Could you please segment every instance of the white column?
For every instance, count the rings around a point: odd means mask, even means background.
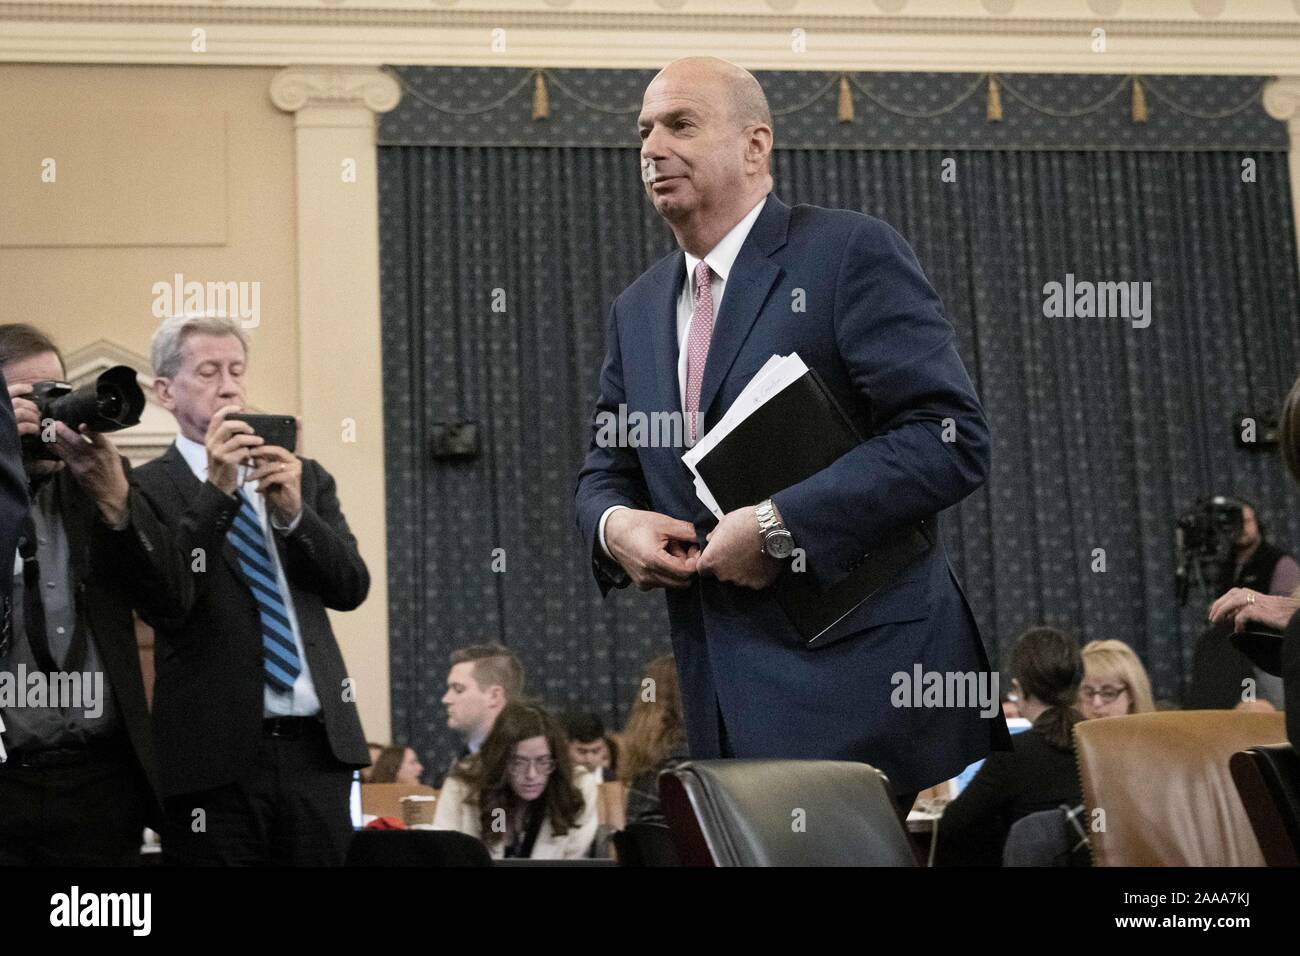
[[[1275,119],[1287,122],[1290,142],[1289,149],[1289,168],[1292,205],[1295,224],[1295,244],[1300,258],[1300,76],[1284,76],[1273,79],[1266,84],[1263,95],[1263,104],[1268,114]]]
[[[298,336],[304,455],[318,459],[336,478],[341,505],[370,571],[372,583],[367,601],[358,610],[330,615],[354,684],[355,697],[368,739],[383,742],[390,740],[387,598],[376,133],[376,114],[393,109],[402,95],[398,81],[378,68],[290,67],[274,75],[269,91],[276,107],[295,114],[296,152]]]

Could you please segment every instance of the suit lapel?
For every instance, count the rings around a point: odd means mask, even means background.
[[[656,382],[661,383],[659,393],[659,407],[666,411],[681,411],[681,386],[678,376],[677,315],[678,300],[685,278],[685,254],[679,251],[670,260],[665,272],[669,279],[661,284],[651,304],[651,342],[656,365]]]
[[[186,506],[199,495],[202,483],[190,467],[188,463],[174,443],[164,455],[168,473],[175,487],[180,501]],[[241,584],[243,580],[238,564],[238,555],[226,535],[222,543],[222,555]]]
[[[721,310],[717,316],[701,385],[699,408],[706,420],[711,406],[781,272],[780,268],[768,255],[784,245],[790,210],[773,195],[769,195],[763,209],[742,246],[728,276]]]

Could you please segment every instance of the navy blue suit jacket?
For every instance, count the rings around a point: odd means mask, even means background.
[[[706,427],[714,425],[769,357],[797,352],[817,372],[868,440],[824,470],[772,497],[820,586],[833,585],[891,533],[959,502],[985,481],[991,441],[980,404],[956,349],[953,330],[909,246],[888,224],[858,213],[803,205],[790,208],[770,194],[729,274],[703,377],[700,404]],[[981,717],[978,706],[893,706],[898,673],[987,674],[990,668],[974,619],[940,542],[885,589],[855,610],[840,628],[850,636],[817,650],[806,650],[769,591],[754,591],[698,576],[689,588],[666,592],[692,757],[720,757],[720,714],[733,756],[841,759],[866,761],[884,771],[898,793],[946,780],[992,749],[1010,749],[1010,739],[994,693],[994,717]],[[680,412],[675,308],[685,277],[685,257],[679,250],[653,265],[618,297],[611,308],[608,352],[601,374],[597,412]],[[600,516],[615,503],[648,509],[693,522],[701,538],[717,521],[698,499],[679,447],[601,447],[594,434],[576,489],[577,521],[603,592],[626,578],[602,553],[597,536]]]

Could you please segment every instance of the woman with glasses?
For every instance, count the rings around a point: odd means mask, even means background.
[[[1141,661],[1129,646],[1119,640],[1102,640],[1088,643],[1083,649],[1084,678],[1079,689],[1078,708],[1085,718],[1093,718],[1152,712],[1155,708],[1149,677]]]
[[[514,702],[505,705],[478,754],[462,762],[447,778],[437,800],[434,828],[459,831],[483,840],[494,858],[577,859],[585,857],[596,835],[596,779],[583,768],[573,769],[565,734],[559,722],[540,707]]]

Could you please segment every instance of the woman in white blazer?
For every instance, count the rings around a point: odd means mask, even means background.
[[[597,831],[597,781],[584,767],[575,772],[562,726],[541,707],[511,702],[502,710],[478,754],[460,763],[447,778],[436,802],[434,828],[455,830],[483,840],[493,858],[576,859],[586,857]]]

